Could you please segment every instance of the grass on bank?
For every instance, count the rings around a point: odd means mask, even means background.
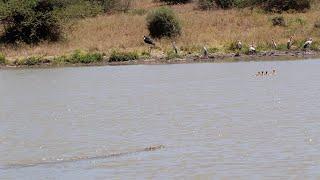
[[[121,52],[113,51],[111,55],[110,54],[109,62],[121,62],[126,61],[135,60],[139,59],[139,54],[136,52]]]
[[[87,64],[98,63],[103,61],[104,53],[94,52],[88,52],[77,50],[75,52],[69,55],[66,55],[55,57],[51,60],[51,63],[55,65],[72,64]]]
[[[0,53],[0,65],[3,64],[7,63],[6,62],[6,59],[4,55]]]
[[[104,53],[96,52],[89,52],[78,50],[76,50],[71,54],[53,57],[37,56],[31,56],[24,58],[18,58],[14,60],[10,61],[7,61],[4,55],[0,54],[0,64],[6,65],[19,66],[29,66],[44,65],[46,64],[51,65],[55,65],[60,66],[58,65],[79,64],[95,64],[104,62],[120,62],[136,60],[140,59],[149,58],[150,54],[149,53],[144,51],[140,53],[136,52],[137,51],[129,52],[122,52],[114,51],[109,58],[106,58]]]
[[[223,53],[228,52],[228,46],[237,40],[241,40],[245,44],[250,44],[253,40],[260,50],[271,49],[270,42],[271,38],[275,39],[280,50],[284,49],[286,43],[289,37],[293,35],[295,40],[298,42],[296,46],[301,47],[299,42],[304,42],[309,36],[316,40],[320,39],[320,28],[316,28],[316,24],[320,19],[320,12],[317,5],[305,13],[281,13],[286,22],[286,26],[273,26],[272,18],[279,14],[265,13],[257,9],[237,9],[206,11],[201,11],[197,10],[195,2],[183,5],[177,5],[171,6],[182,21],[182,34],[175,41],[180,50],[186,53],[200,53],[204,45],[214,53],[218,52]],[[119,13],[103,15],[85,19],[75,22],[74,26],[66,30],[67,40],[54,43],[49,43],[43,42],[36,46],[23,45],[15,47],[0,45],[1,51],[10,59],[15,59],[22,56],[26,57],[46,55],[51,56],[59,56],[71,53],[78,49],[82,49],[86,51],[94,50],[100,52],[104,52],[110,56],[115,48],[118,52],[147,52],[149,48],[143,41],[143,35],[147,35],[148,31],[146,25],[146,12],[151,10],[160,6],[159,2],[154,4],[153,0],[138,0],[134,8],[126,13]],[[165,39],[156,41],[159,47],[159,51],[152,51],[150,56],[156,56],[162,51],[165,55],[171,48],[171,40]],[[314,49],[318,49],[315,42]]]
[[[3,54],[0,54],[0,65],[23,66],[51,65],[55,66],[81,64],[97,64],[105,62],[121,62],[132,61],[142,59],[152,58],[151,53],[143,50],[140,54],[136,51],[129,52],[117,51],[113,51],[108,59],[105,53],[97,52],[89,52],[77,50],[71,54],[59,56],[52,57],[38,56],[31,56],[24,58],[18,58],[14,60],[7,60]],[[176,59],[181,59],[189,55],[201,56],[204,50],[199,47],[192,47],[194,48],[181,50],[177,53],[173,50],[166,50],[163,57],[167,60]],[[246,44],[240,51],[233,48],[233,43],[229,44],[231,45],[220,48],[212,47],[208,47],[208,53],[212,55],[219,54],[227,54],[234,53],[246,55],[250,55],[249,48]],[[272,49],[272,45],[267,43],[265,44],[259,44],[256,49],[258,53],[272,51],[276,50],[281,51],[288,51],[303,50],[304,41],[296,41],[291,50],[287,50],[286,44],[279,44],[277,49]],[[310,48],[310,50],[315,51],[320,51],[320,41],[314,42]]]
[[[87,64],[98,63],[103,61],[104,54],[103,53],[95,52],[87,52],[78,50],[73,53],[69,55],[58,56],[56,57],[35,56],[31,56],[24,58],[18,58],[14,60],[10,61],[3,60],[3,64],[15,66],[31,66],[48,64],[51,65],[55,65],[76,64]],[[0,57],[0,62],[1,60],[1,55]]]

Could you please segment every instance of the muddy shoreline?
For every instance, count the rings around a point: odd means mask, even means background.
[[[260,52],[256,54],[251,55],[231,53],[227,54],[218,53],[214,54],[210,54],[207,58],[199,55],[187,55],[181,58],[168,59],[165,57],[153,57],[145,59],[141,59],[128,61],[116,62],[109,62],[109,58],[105,57],[101,62],[89,63],[87,64],[83,63],[69,64],[71,63],[61,64],[55,64],[49,59],[37,64],[33,65],[16,65],[0,64],[0,69],[30,68],[49,68],[70,67],[93,66],[112,66],[135,65],[151,65],[174,64],[180,64],[203,63],[224,63],[233,62],[264,61],[281,61],[298,60],[315,59],[320,58],[320,52],[318,51],[269,51],[265,52]]]

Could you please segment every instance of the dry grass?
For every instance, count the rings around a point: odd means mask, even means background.
[[[273,27],[271,21],[273,14],[267,14],[263,13],[258,10],[230,10],[200,11],[195,9],[195,4],[185,4],[187,5],[173,6],[182,22],[183,28],[183,33],[177,40],[177,45],[186,49],[198,49],[204,45],[211,47],[216,47],[221,49],[232,42],[238,39],[246,43],[253,41],[257,44],[266,44],[266,42],[270,42],[272,37],[280,43],[285,43],[290,35],[294,35],[296,39],[303,40],[311,36],[316,40],[320,40],[320,30],[314,28],[314,22],[320,18],[320,11],[314,8],[306,13],[292,14],[283,14],[288,23],[288,27]],[[45,43],[33,47],[29,46],[24,46],[19,48],[7,47],[1,47],[1,51],[8,57],[14,58],[16,57],[36,55],[46,55],[50,56],[70,53],[77,49],[89,50],[97,50],[108,53],[111,53],[114,49],[127,51],[136,50],[141,51],[149,49],[143,42],[143,35],[148,34],[145,23],[145,15],[137,15],[120,13],[111,15],[100,16],[93,18],[84,19],[77,22],[72,29],[67,30],[67,40],[63,42],[49,44]],[[136,2],[134,7],[138,9],[149,9],[156,8],[160,4],[153,3],[152,0],[140,0]],[[171,47],[170,40],[163,40],[158,43],[163,51]]]

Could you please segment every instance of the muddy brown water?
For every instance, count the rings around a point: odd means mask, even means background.
[[[48,69],[30,69],[0,70],[0,179],[179,179],[205,179],[220,178],[233,179],[299,179],[304,178],[315,179],[320,178],[320,74],[320,60],[305,60],[307,61],[255,62],[248,62],[217,64],[147,65],[108,67],[87,67]],[[254,73],[276,68],[278,73],[274,76],[255,77]]]

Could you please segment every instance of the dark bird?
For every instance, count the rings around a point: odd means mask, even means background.
[[[291,36],[287,43],[287,49],[290,50],[293,44],[293,37]]]
[[[155,44],[154,40],[147,36],[144,36],[144,41],[147,45],[148,44],[155,46]]]
[[[304,43],[303,48],[305,49],[310,48],[313,41],[312,38],[310,38]]]

